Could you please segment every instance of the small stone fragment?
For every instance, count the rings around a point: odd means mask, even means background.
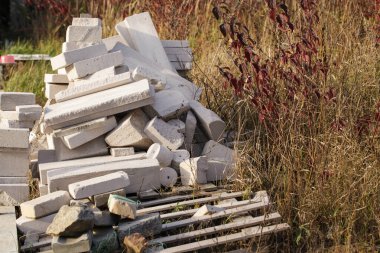
[[[117,195],[110,194],[108,202],[108,207],[110,212],[118,215],[132,219],[136,219],[136,212],[137,206],[136,202],[133,201],[127,198]]]
[[[223,211],[226,209],[224,208],[218,207],[205,204],[207,205],[204,205],[200,208],[197,211],[192,217],[199,217],[201,216],[213,214],[218,212]]]

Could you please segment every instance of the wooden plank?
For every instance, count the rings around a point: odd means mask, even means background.
[[[162,45],[164,48],[171,47],[179,47],[181,48],[186,47],[190,47],[190,44],[188,40],[161,40]]]
[[[245,228],[253,226],[260,224],[264,222],[272,222],[277,221],[281,218],[280,214],[276,212],[277,213],[272,213],[268,215],[259,216],[254,218],[251,217],[229,223],[216,226],[193,231],[164,237],[154,239],[148,243],[152,244],[157,243],[170,243],[196,238],[202,236],[210,235],[215,234],[226,231],[237,229]]]
[[[183,210],[185,211],[172,212],[160,215],[161,219],[170,219],[182,217],[191,216],[197,212],[199,208],[194,208],[196,209]],[[215,205],[217,207],[222,207],[228,209],[243,206],[249,204],[255,203],[262,202],[262,199],[254,199],[240,201]]]
[[[166,231],[177,228],[187,226],[193,224],[198,224],[204,222],[213,220],[233,216],[231,217],[236,216],[252,211],[258,210],[264,208],[268,206],[268,203],[262,202],[258,202],[260,203],[256,203],[247,205],[240,207],[228,209],[223,211],[208,215],[206,215],[198,217],[193,217],[169,223],[163,224],[162,227],[162,231]]]
[[[289,229],[289,225],[285,223],[281,223],[283,224],[279,224],[265,227],[259,226],[243,229],[241,232],[218,237],[191,243],[185,244],[178,246],[165,249],[157,252],[166,253],[171,253],[192,252],[198,250],[217,246],[235,242],[249,239],[260,236],[278,232],[283,231]]]
[[[221,193],[214,196],[208,197],[189,200],[178,202],[161,205],[157,206],[153,206],[151,204],[152,203],[160,203],[159,200],[155,200],[148,202],[148,205],[153,207],[148,207],[138,210],[137,209],[137,214],[141,215],[144,214],[163,211],[173,209],[179,206],[187,206],[191,205],[202,204],[223,199],[241,197],[246,193],[242,192],[235,192],[233,193]],[[167,199],[173,199],[173,202],[178,200],[174,197],[185,197],[185,196],[174,196],[161,200],[163,201]],[[146,204],[142,203],[139,205],[143,207],[147,206]],[[192,195],[190,195],[186,195],[187,198],[188,197]]]

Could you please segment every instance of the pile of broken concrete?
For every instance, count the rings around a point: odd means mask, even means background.
[[[167,189],[176,185],[194,186],[228,179],[234,176],[234,151],[224,145],[226,124],[213,112],[197,101],[202,91],[196,85],[179,75],[168,59],[149,14],[143,13],[128,17],[116,26],[117,36],[102,39],[101,19],[84,16],[73,19],[72,25],[68,27],[61,54],[51,58],[52,69],[57,70],[57,74],[45,74],[47,102],[38,128],[47,140],[47,150],[38,150],[39,187],[40,197],[21,203],[21,217],[17,219],[17,226],[22,233],[45,233],[53,237],[52,246],[54,252],[85,252],[98,247],[104,240],[111,241],[118,247],[118,242],[122,243],[125,236],[137,232],[147,236],[154,230],[159,230],[161,225],[159,214],[137,217],[138,202],[125,197],[130,194]],[[10,142],[23,137],[1,134],[7,131],[23,132],[28,130],[8,127],[0,130],[1,145],[5,139]],[[10,96],[3,92],[0,96],[0,105]],[[24,144],[13,148],[28,148]],[[23,108],[15,107],[21,115]],[[13,94],[15,101],[20,98],[17,94]],[[1,148],[0,157],[4,156]]]

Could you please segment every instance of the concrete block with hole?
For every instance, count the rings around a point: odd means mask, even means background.
[[[55,99],[55,95],[60,92],[66,90],[68,87],[68,85],[64,84],[46,83],[45,84],[45,97],[48,99]]]
[[[172,161],[171,163],[171,167],[178,171],[179,173],[180,163],[188,159],[190,159],[190,152],[185,149],[177,149],[179,150],[174,150],[172,151],[173,155]]]
[[[177,171],[172,168],[168,167],[163,167],[161,168],[160,169],[160,181],[162,186],[167,187],[172,187],[176,184],[178,177]]]

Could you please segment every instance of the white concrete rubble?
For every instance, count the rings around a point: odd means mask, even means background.
[[[226,125],[224,121],[222,121],[220,117],[212,111],[206,108],[201,104],[199,102],[192,100],[194,101],[190,101],[190,106],[191,108],[194,112],[202,126],[204,131],[205,131],[210,139],[217,141],[221,138],[222,138]]]
[[[154,87],[156,91],[159,91],[165,89],[166,85],[166,76],[152,68],[148,68],[143,66],[137,66],[132,72],[132,76],[133,80],[138,81],[144,79],[148,79],[150,82]]]
[[[94,203],[96,207],[100,207],[106,205],[108,201],[110,195],[112,194],[126,197],[126,190],[124,189],[119,189],[114,191],[113,191],[95,195],[91,197],[92,202]]]
[[[101,26],[102,24],[102,20],[98,18],[81,18],[83,17],[78,18],[74,17],[72,21],[72,25],[75,26]]]
[[[55,217],[56,213],[36,219],[33,219],[22,216],[19,217],[16,221],[17,228],[24,234],[29,233],[27,232],[40,233],[45,233],[47,229],[47,228],[51,223]]]
[[[144,131],[150,139],[151,139],[155,142],[160,144],[170,149],[171,150],[175,150],[177,149],[183,144],[184,140],[184,136],[183,134],[178,132],[176,127],[175,127],[156,117],[155,117],[147,124],[144,130]]]
[[[100,26],[77,26],[71,25],[67,28],[66,33],[66,41],[69,42],[79,41],[84,42],[96,42],[101,41],[102,37],[102,27]]]
[[[48,99],[55,99],[55,95],[62,91],[66,90],[68,87],[68,85],[64,84],[63,84],[45,83],[45,97]]]
[[[19,203],[25,202],[25,201],[29,200],[29,187],[28,183],[5,183],[1,183],[0,186],[0,191],[4,191],[5,192],[16,201]]]
[[[69,193],[65,191],[56,191],[56,192],[48,194],[44,196],[36,198],[32,200],[25,202],[20,205],[22,215],[25,217],[34,219],[49,215],[55,213],[59,210],[61,206],[69,204],[71,199]]]
[[[69,82],[67,75],[63,74],[45,74],[44,78],[44,82],[47,83],[61,83],[68,84]]]
[[[83,131],[94,129],[104,125],[107,120],[107,117],[104,117],[97,119],[86,122],[79,124],[60,129],[54,130],[53,131],[53,136],[56,137],[63,137],[69,135],[74,134],[78,132]]]
[[[54,253],[66,253],[68,252],[73,253],[86,252],[90,252],[91,250],[92,238],[92,232],[91,230],[88,232],[83,234],[78,237],[73,237],[53,236],[52,239],[51,245]]]
[[[201,154],[205,156],[209,159],[223,161],[234,162],[235,152],[231,149],[215,141],[211,140],[205,144],[205,145]]]
[[[0,110],[7,111],[14,111],[17,105],[31,105],[35,104],[35,94],[26,92],[0,92]]]
[[[182,185],[192,185],[203,184],[207,183],[207,179],[206,175],[208,167],[207,160],[208,159],[204,156],[200,156],[202,157],[191,158],[182,162],[180,165],[180,169],[181,179]]]
[[[143,130],[149,121],[149,119],[141,109],[137,109],[130,112],[119,122],[118,126],[107,135],[105,139],[106,143],[112,147],[132,146],[136,148],[144,149],[148,149],[151,144],[152,144],[152,140],[147,136]]]
[[[147,152],[147,157],[151,159],[157,159],[161,167],[166,167],[170,165],[172,161],[173,157],[173,153],[167,148],[157,143],[153,143],[149,148]]]
[[[35,121],[39,119],[41,115],[41,112],[27,112],[9,111],[0,111],[0,118],[2,119],[20,121]]]
[[[29,169],[29,150],[27,149],[8,149],[0,148],[0,177],[6,176],[15,177],[24,177],[26,176]]]
[[[72,184],[68,185],[69,192],[74,199],[80,199],[107,192],[127,187],[131,183],[128,176],[126,172],[119,171],[118,172],[107,174],[103,176],[97,177],[82,181],[76,182]]]
[[[10,128],[14,129],[14,128],[18,129],[19,128],[23,128],[30,129],[34,127],[34,121],[22,121],[14,120],[0,119],[0,128]]]
[[[172,168],[168,167],[164,167],[160,169],[160,181],[162,186],[167,187],[173,187],[176,182],[177,182],[178,176],[177,172]]]
[[[86,47],[92,46],[98,44],[102,44],[102,42],[64,42],[62,45],[62,53],[79,49]],[[60,69],[58,69],[58,74],[63,74],[67,74],[64,68]],[[64,72],[62,72],[60,73],[60,70]]]
[[[134,155],[135,153],[134,148],[132,147],[124,147],[122,148],[110,148],[110,154],[114,157],[127,156]]]

